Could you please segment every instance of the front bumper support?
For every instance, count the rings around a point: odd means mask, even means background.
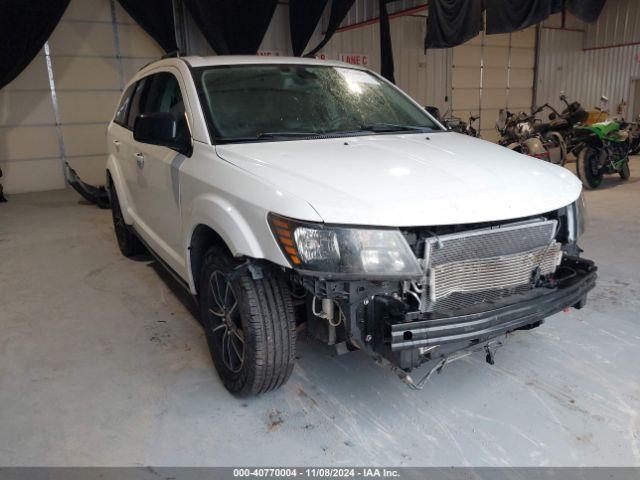
[[[537,323],[567,307],[582,306],[587,293],[595,286],[597,268],[590,260],[574,259],[577,275],[565,284],[552,289],[536,289],[543,291],[535,292],[533,298],[487,311],[445,318],[424,318],[429,315],[417,312],[407,313],[401,323],[391,324],[391,350],[396,351],[411,348],[424,347],[475,340],[482,341],[525,326]]]

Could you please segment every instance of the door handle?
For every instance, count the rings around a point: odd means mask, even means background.
[[[113,139],[113,143],[115,146],[116,151],[119,151],[120,145],[121,142],[119,140],[115,139],[114,141]]]
[[[142,169],[144,167],[145,157],[142,153],[137,153],[135,154],[137,166]]]

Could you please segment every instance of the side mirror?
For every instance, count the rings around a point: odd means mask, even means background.
[[[188,132],[184,115],[178,115],[167,112],[154,112],[156,113],[142,114],[135,118],[133,133],[134,139],[139,142],[163,146],[167,147],[185,155],[190,156],[192,152],[192,146],[189,136],[182,132]]]

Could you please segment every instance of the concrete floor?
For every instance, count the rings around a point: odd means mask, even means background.
[[[214,372],[201,328],[188,309],[189,303],[150,261],[132,261],[119,256],[108,212],[83,203],[73,190],[11,196],[9,204],[0,204],[0,465],[435,465],[516,465],[640,465],[640,180],[637,175],[628,183],[611,176],[600,190],[586,193],[592,221],[582,243],[586,256],[598,262],[601,277],[586,309],[558,314],[537,330],[515,333],[498,352],[496,366],[487,365],[480,354],[451,364],[422,391],[411,391],[390,372],[377,366],[361,352],[335,358],[329,349],[304,337],[299,342],[299,359],[290,382],[283,389],[256,399],[238,400],[228,394]],[[640,173],[640,161],[635,159],[630,170]]]

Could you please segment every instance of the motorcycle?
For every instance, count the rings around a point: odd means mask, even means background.
[[[572,151],[574,138],[574,127],[586,122],[589,116],[588,112],[584,110],[580,103],[576,101],[569,103],[566,96],[562,91],[560,98],[566,106],[560,113],[549,104],[542,105],[541,109],[548,108],[551,112],[548,117],[550,122],[537,124],[536,129],[540,134],[552,140],[556,138],[559,145],[563,148],[561,162],[553,162],[564,165],[566,161],[566,153]],[[561,137],[561,142],[558,137]]]
[[[468,122],[464,122],[461,118],[453,115],[450,106],[444,116],[440,116],[440,110],[434,106],[425,106],[425,110],[446,126],[451,131],[475,137],[478,137],[477,129],[474,127],[474,123],[479,119],[479,116],[470,115]]]
[[[555,163],[563,162],[563,157],[562,152],[564,148],[564,143],[561,137],[544,138],[540,133],[536,132],[535,125],[535,116],[543,108],[540,108],[528,115],[524,111],[517,114],[501,109],[496,124],[496,128],[500,135],[499,144],[517,152]],[[553,150],[554,156],[550,156]]]
[[[575,130],[576,145],[573,149],[577,156],[577,164],[576,168],[578,176],[587,189],[596,189],[602,182],[604,174],[611,174],[618,173],[623,180],[630,179],[629,156],[632,146],[628,123],[621,123],[615,120],[606,120],[608,121],[576,127]]]

